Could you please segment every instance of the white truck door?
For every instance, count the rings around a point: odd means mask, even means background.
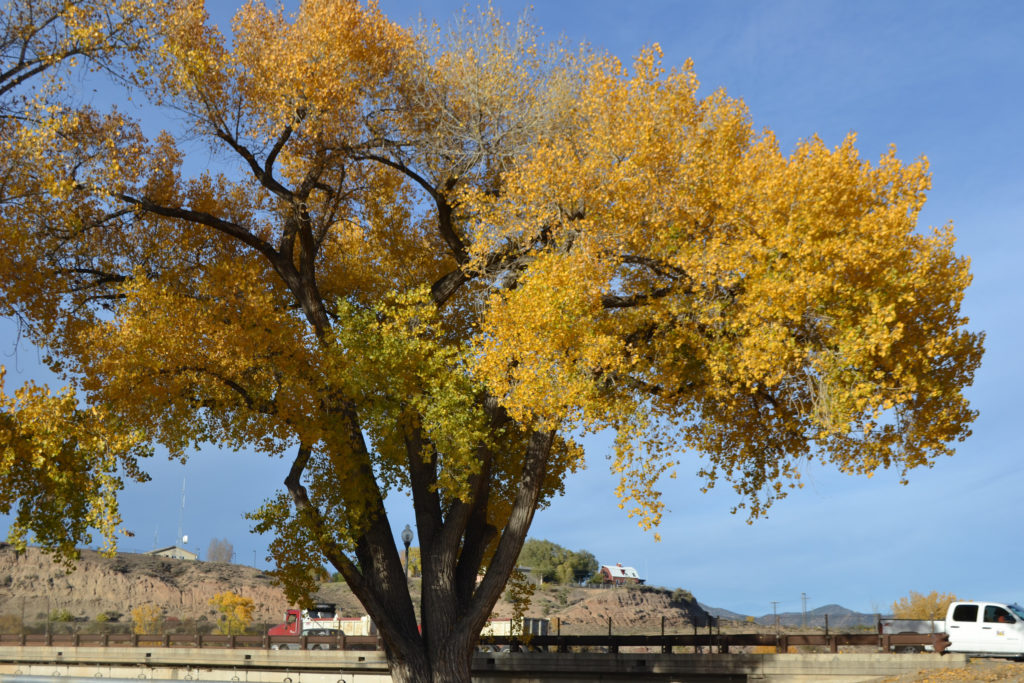
[[[981,636],[985,644],[984,651],[999,653],[1022,653],[1022,624],[1011,612],[1002,605],[992,604],[985,604],[982,611]]]
[[[979,652],[984,651],[980,618],[981,614],[980,605],[976,603],[962,603],[955,606],[951,617],[947,620],[946,625],[951,644],[949,650],[959,652]]]

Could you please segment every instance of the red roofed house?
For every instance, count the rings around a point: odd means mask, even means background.
[[[639,575],[636,569],[632,567],[624,567],[620,562],[615,565],[601,565],[600,572],[604,577],[606,582],[616,585],[631,584],[643,584],[644,580]]]

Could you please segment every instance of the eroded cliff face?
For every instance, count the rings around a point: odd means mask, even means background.
[[[586,599],[553,613],[566,624],[605,625],[610,617],[617,627],[651,627],[660,623],[662,617],[666,618],[666,625],[677,627],[683,624],[704,626],[710,616],[692,599],[674,602],[667,590],[643,590],[623,588],[589,590]]]
[[[108,559],[93,551],[84,550],[75,571],[68,572],[36,547],[19,554],[10,546],[0,548],[0,615],[24,615],[27,622],[36,621],[49,613],[65,610],[74,617],[92,619],[106,612],[116,612],[127,616],[136,607],[151,603],[163,608],[165,616],[181,619],[196,619],[214,614],[208,600],[215,594],[229,589],[255,602],[254,621],[258,623],[278,623],[288,605],[282,589],[272,585],[269,576],[254,568],[238,565],[170,559],[138,554],[121,554]]]
[[[69,573],[36,547],[18,555],[12,547],[0,544],[0,631],[20,628],[22,614],[26,624],[39,624],[47,619],[45,615],[65,611],[78,622],[94,621],[98,615],[110,612],[122,615],[122,623],[129,620],[132,609],[149,603],[158,606],[167,619],[215,621],[217,613],[208,603],[213,594],[229,590],[249,598],[255,603],[254,620],[257,629],[282,622],[288,603],[281,588],[272,585],[270,576],[250,566],[170,559],[124,552],[110,559],[85,549],[75,570]],[[526,615],[557,620],[571,633],[604,633],[610,617],[616,631],[654,632],[663,616],[667,626],[706,625],[707,613],[690,597],[675,601],[667,589],[633,588],[595,589],[548,586],[536,592]],[[340,583],[323,583],[313,599],[337,604],[341,616],[356,617],[366,613],[347,587]],[[502,599],[495,608],[495,618],[509,618],[513,607]],[[414,580],[410,585],[415,605],[419,605],[419,580]]]

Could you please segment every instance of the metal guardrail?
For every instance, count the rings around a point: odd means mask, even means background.
[[[481,639],[481,645],[517,651],[526,649],[565,652],[577,649],[599,649],[616,654],[621,648],[643,647],[670,654],[675,647],[692,647],[695,651],[728,653],[730,648],[757,646],[774,647],[777,652],[786,653],[790,647],[807,646],[827,647],[834,654],[842,646],[874,646],[885,652],[930,645],[941,653],[941,637],[933,634],[828,633],[824,634],[741,634],[696,633],[690,634],[630,635],[534,635],[527,638],[511,636],[489,636]],[[116,634],[0,634],[0,646],[139,647],[249,649],[283,649],[382,650],[382,640],[377,636],[348,636],[340,634],[329,636],[301,636],[169,634],[163,635]]]
[[[339,633],[331,636],[298,636],[181,634],[148,635],[140,634],[0,634],[0,645],[31,646],[107,647],[166,647],[244,649],[293,649],[374,650],[382,649],[382,642],[378,636],[349,636]]]
[[[524,649],[553,650],[559,652],[567,652],[574,648],[605,648],[608,653],[617,653],[621,647],[641,647],[658,649],[665,654],[671,654],[674,647],[693,647],[696,651],[728,653],[730,648],[755,646],[774,647],[776,652],[787,653],[790,647],[808,646],[827,647],[830,653],[838,653],[840,646],[873,646],[884,652],[898,652],[906,648],[919,648],[925,646],[936,646],[937,636],[932,634],[885,634],[861,633],[855,634],[832,633],[826,634],[718,634],[554,636],[533,636],[527,639],[511,637],[494,637],[480,640],[482,644],[506,647],[513,651]]]

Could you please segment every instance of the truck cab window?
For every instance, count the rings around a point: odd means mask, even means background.
[[[986,605],[984,612],[984,622],[989,623],[1015,623],[1015,620],[1007,610],[1001,607],[994,605]]]
[[[978,605],[974,604],[960,604],[955,607],[953,614],[953,620],[959,622],[976,622],[978,615]]]

